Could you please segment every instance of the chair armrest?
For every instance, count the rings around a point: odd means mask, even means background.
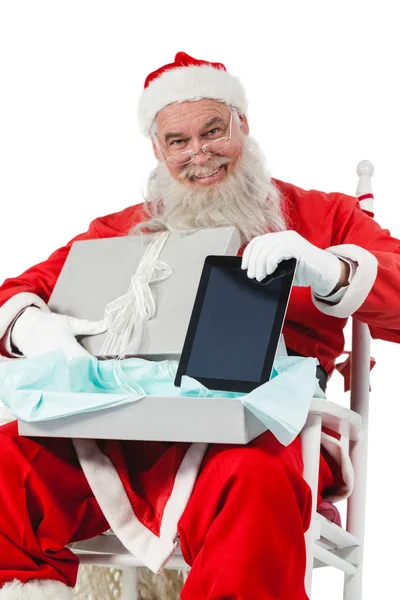
[[[327,400],[318,398],[313,398],[309,413],[312,415],[321,415],[322,419],[322,425],[339,434],[345,436],[351,441],[358,441],[361,432],[362,420],[361,416],[357,413],[347,408]]]

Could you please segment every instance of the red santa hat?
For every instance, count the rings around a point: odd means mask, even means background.
[[[247,104],[244,88],[238,79],[227,72],[225,66],[220,63],[213,63],[193,58],[183,52],[177,52],[174,63],[168,64],[151,73],[146,79],[143,91],[139,100],[138,114],[140,129],[144,135],[150,136],[152,124],[158,112],[171,103],[190,101],[195,101],[207,98],[217,100],[238,109],[241,114],[246,114]]]

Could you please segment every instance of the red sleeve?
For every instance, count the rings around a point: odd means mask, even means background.
[[[333,245],[332,250],[339,255],[349,256],[353,244],[355,258],[358,263],[356,274],[361,289],[374,269],[367,256],[362,249],[367,250],[375,259],[376,266],[371,284],[371,288],[353,315],[360,320],[368,324],[373,337],[395,342],[400,342],[400,240],[392,237],[389,231],[380,227],[374,219],[362,211],[357,199],[346,196],[340,196],[333,223]],[[364,253],[367,260],[364,262]]]

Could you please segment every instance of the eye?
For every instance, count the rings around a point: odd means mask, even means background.
[[[221,132],[221,129],[219,128],[215,128],[211,129],[211,130],[207,132],[206,136],[211,136],[209,135],[213,136]]]
[[[184,140],[180,139],[176,139],[178,140],[174,140],[169,143],[169,146],[178,146],[182,144],[183,142],[184,144]]]

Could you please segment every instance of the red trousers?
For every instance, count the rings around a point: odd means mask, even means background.
[[[302,477],[303,468],[299,438],[285,448],[268,431],[246,446],[211,445],[205,457],[194,490],[178,525],[182,551],[186,561],[192,567],[181,595],[182,600],[307,600],[304,587],[305,557],[304,533],[309,525],[311,501],[310,489]],[[10,580],[53,579],[74,587],[79,561],[65,545],[69,543],[98,535],[109,528],[81,469],[71,442],[65,439],[19,437],[16,422],[0,427],[0,587]],[[334,474],[321,454],[319,491],[334,486]],[[143,449],[153,442],[141,442]]]

